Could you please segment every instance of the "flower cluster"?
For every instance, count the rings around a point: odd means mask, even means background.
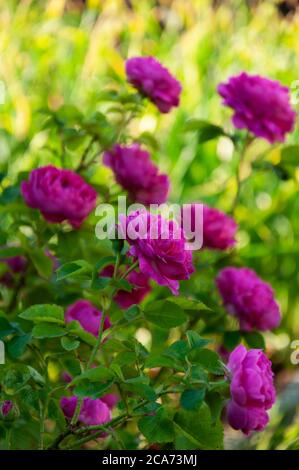
[[[191,251],[188,247],[188,235],[184,230],[184,208],[178,222],[144,210],[138,210],[120,218],[118,232],[130,248],[117,253],[115,266],[108,261],[100,266],[107,266],[98,273],[99,277],[114,278],[102,296],[108,298],[108,291],[121,309],[127,309],[132,305],[141,303],[151,291],[150,281],[154,280],[158,285],[168,287],[173,295],[178,295],[181,281],[190,279],[195,270]],[[249,75],[244,72],[219,85],[218,90],[226,105],[234,109],[233,122],[236,128],[249,130],[254,136],[265,138],[271,143],[284,140],[287,133],[293,129],[296,115],[290,104],[288,89],[277,82],[262,77]],[[268,411],[276,401],[271,362],[260,349],[247,350],[240,344],[229,356],[227,365],[231,397],[227,411],[229,424],[235,429],[241,430],[246,434],[264,429],[269,420]],[[33,169],[28,180],[21,183],[21,192],[27,206],[39,210],[48,223],[61,223],[67,221],[71,226],[64,226],[61,230],[79,229],[83,222],[96,207],[97,191],[74,171],[49,166]],[[229,314],[237,318],[242,331],[249,332],[253,330],[265,331],[277,328],[281,319],[280,309],[271,286],[258,277],[254,271],[246,267],[238,268],[229,266],[220,271],[215,280],[224,305]],[[170,184],[168,175],[162,173],[150,158],[150,154],[136,142],[130,145],[122,145],[117,142],[103,154],[103,163],[113,171],[116,180],[127,192],[131,201],[147,205],[167,202]],[[163,114],[180,104],[181,84],[154,57],[135,57],[126,61],[127,79],[144,97],[148,97]],[[202,237],[204,250],[230,250],[235,247],[238,225],[234,218],[216,208],[192,202],[190,213],[190,228],[192,233],[197,227],[196,220],[197,212],[202,210]],[[89,300],[79,299],[65,310],[65,323],[77,321],[85,331],[98,338],[97,347],[101,344],[101,332],[111,327],[110,317],[114,319],[110,298],[107,307],[109,315],[95,307]],[[95,399],[86,396],[78,413],[78,421],[86,426],[101,425],[111,421],[111,411],[118,399],[114,394]],[[0,259],[9,270],[0,278],[0,282],[8,285],[14,274],[25,272],[28,262],[25,257],[18,257]],[[67,420],[72,420],[78,403],[78,398],[74,395],[61,397],[60,406]],[[1,405],[1,415],[6,416],[14,405],[8,400]],[[117,288],[121,281],[124,277],[132,286],[131,292]],[[52,260],[54,270],[60,265],[53,254],[43,247],[44,253]],[[98,352],[95,348],[87,365],[92,367]],[[219,351],[223,358],[228,356],[228,350],[221,344]],[[134,259],[127,272],[126,255]],[[64,371],[64,380],[68,382],[73,378]]]

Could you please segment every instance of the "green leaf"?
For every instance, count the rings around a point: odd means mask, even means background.
[[[216,138],[222,135],[226,135],[225,131],[221,127],[208,122],[203,120],[195,119],[191,119],[187,122],[185,127],[186,131],[198,131],[198,143],[202,143]]]
[[[6,394],[13,395],[17,393],[28,381],[31,377],[31,373],[29,369],[26,365],[22,364],[14,364],[6,367],[1,372],[2,379],[1,381],[1,385]]]
[[[70,338],[67,336],[63,336],[61,339],[61,344],[63,348],[67,351],[71,351],[76,349],[80,346],[80,342],[79,341],[72,338]]]
[[[51,338],[60,337],[67,334],[67,331],[63,328],[59,326],[51,324],[52,323],[37,323],[39,324],[35,325],[32,331],[32,335],[33,337],[38,339]]]
[[[223,375],[223,368],[221,364],[218,355],[214,351],[207,349],[194,349],[189,353],[189,357],[192,362],[200,365],[209,372],[218,375]]]
[[[21,318],[35,322],[46,322],[53,323],[64,324],[64,313],[63,308],[57,305],[45,304],[37,304],[39,305],[34,305],[30,307],[20,314],[19,315]]]
[[[24,252],[23,248],[19,247],[1,247],[0,250],[0,258],[6,258],[18,256],[24,254]]]
[[[201,301],[180,296],[176,297],[168,297],[167,300],[177,305],[182,309],[186,311],[211,311],[211,308]]]
[[[29,372],[30,370],[31,377],[35,382],[41,385],[43,385],[45,384],[45,380],[44,378],[37,370],[30,366],[28,366]]]
[[[223,407],[224,402],[219,393],[215,392],[209,392],[206,396],[205,400],[209,407],[211,416],[211,420],[212,424],[214,424],[220,419],[220,415]]]
[[[119,290],[123,290],[129,292],[131,292],[133,288],[133,286],[128,280],[124,279],[112,279],[111,281],[111,285]]]
[[[50,257],[45,254],[44,250],[37,248],[29,252],[29,256],[36,269],[40,276],[45,278],[47,279],[51,277],[53,270],[53,262]]]
[[[299,145],[290,145],[290,146],[283,147],[281,151],[281,155],[282,163],[287,164],[298,166],[299,166]]]
[[[13,333],[14,333],[15,329],[6,318],[2,317],[0,317],[0,339],[4,338],[9,335]]]
[[[59,424],[59,425],[62,430],[65,426],[65,418],[61,408],[59,405],[59,401],[58,403],[57,400],[52,398],[49,402],[48,407],[48,415],[50,419]]]
[[[78,337],[87,344],[91,345],[89,346],[94,346],[96,343],[96,338],[90,333],[83,329],[78,321],[72,321],[67,324],[67,330],[72,334]]]
[[[127,391],[131,392],[135,395],[138,395],[143,398],[150,401],[155,401],[157,397],[156,396],[155,390],[150,386],[146,384],[140,383],[126,383],[128,382],[127,380],[125,384],[122,384],[122,388]]]
[[[68,385],[70,386],[74,385],[83,380],[88,380],[91,382],[101,382],[106,381],[109,379],[113,378],[113,373],[107,368],[103,366],[97,366],[99,367],[92,368],[87,370],[78,376],[74,378],[72,382]]]
[[[101,383],[99,382],[91,382],[87,380],[82,380],[79,384],[75,386],[74,390],[74,394],[80,398],[89,397],[94,399],[99,398],[105,394],[111,387],[115,381],[114,377],[109,380],[105,382]]]
[[[91,284],[91,288],[97,290],[102,290],[106,288],[111,282],[111,278],[107,277],[94,277],[92,280]]]
[[[113,256],[109,256],[101,258],[96,264],[95,264],[92,275],[91,286],[92,289],[104,289],[111,282],[111,278],[107,277],[99,277],[99,273],[107,266],[112,264],[113,266],[115,263],[115,259],[117,259]]]
[[[187,320],[186,316],[181,308],[177,305],[172,302],[162,300],[150,303],[146,307],[144,311],[145,318],[150,322],[162,328],[168,329],[174,327],[178,326],[186,322]]]
[[[172,422],[170,418],[168,417],[167,412],[164,407],[160,407],[156,413],[152,416],[146,416],[139,420],[138,425],[140,432],[145,436],[149,443],[165,443],[172,442],[174,438],[174,427]]]
[[[171,345],[164,351],[164,355],[182,361],[184,361],[186,356],[190,350],[190,349],[186,341],[182,340],[178,340]]]
[[[7,349],[8,353],[11,358],[16,359],[21,356],[24,352],[26,348],[26,346],[30,340],[31,338],[31,333],[20,336],[15,336],[12,340],[7,343]]]
[[[136,356],[135,352],[131,351],[123,351],[123,352],[117,355],[113,360],[112,364],[116,364],[122,367],[126,365],[134,364],[135,361],[136,363]]]
[[[196,389],[188,389],[183,392],[181,396],[180,402],[182,407],[187,410],[198,410],[202,404],[204,400],[205,394],[205,388],[200,388]]]
[[[99,367],[89,369],[77,376],[73,380],[68,386],[75,386],[74,392],[76,396],[84,398],[85,395],[94,399],[98,398],[104,394],[112,385],[114,383],[115,379],[113,372],[107,368],[101,366],[97,366]]]
[[[77,359],[72,355],[66,355],[68,356],[63,356],[61,359],[62,368],[68,372],[72,377],[76,377],[76,376],[81,374],[81,364],[79,360]]]
[[[205,347],[208,344],[212,341],[201,337],[197,332],[190,330],[186,332],[186,334],[190,348],[190,349],[201,348]]]
[[[91,273],[93,270],[92,266],[84,260],[75,260],[77,261],[67,263],[58,268],[56,272],[57,276],[57,281],[61,281],[61,280],[80,275],[84,274]]]
[[[162,367],[171,368],[177,368],[173,358],[168,357],[164,356],[151,356],[146,360],[145,365],[145,367],[148,368]]]
[[[219,420],[213,425],[210,411],[207,405],[204,402],[198,411],[191,410],[193,411],[180,410],[174,417],[174,422],[176,434],[175,444],[175,448],[181,450],[214,450],[223,449],[223,428],[221,423]]]
[[[127,321],[131,321],[133,320],[140,315],[140,307],[137,305],[132,305],[132,306],[128,308],[128,309],[124,311],[124,316]]]
[[[223,336],[223,343],[224,347],[231,351],[241,342],[241,336],[239,331],[226,331]]]
[[[250,348],[263,349],[265,349],[265,342],[263,337],[261,333],[257,332],[242,332],[242,335],[246,342]]]

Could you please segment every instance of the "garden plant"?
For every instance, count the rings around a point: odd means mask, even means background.
[[[0,364],[0,449],[100,449],[217,450],[227,448],[298,448],[298,420],[296,395],[298,378],[296,349],[298,289],[298,243],[295,236],[298,225],[298,145],[296,77],[285,68],[295,60],[290,52],[280,71],[262,60],[267,55],[269,37],[259,46],[260,62],[254,63],[250,50],[246,58],[222,44],[225,29],[234,17],[231,36],[242,43],[242,27],[252,31],[255,44],[261,22],[276,21],[283,38],[276,56],[292,49],[292,24],[299,19],[282,19],[273,2],[259,2],[253,7],[244,2],[238,14],[231,2],[176,1],[160,2],[65,2],[8,2],[0,7],[0,24],[5,27],[1,48],[4,60],[0,67]],[[207,22],[205,32],[195,33],[204,17]],[[195,10],[193,18],[187,18],[188,7]],[[176,214],[167,214],[167,208],[176,206]]]

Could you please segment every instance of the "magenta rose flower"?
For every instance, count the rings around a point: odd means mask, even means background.
[[[28,181],[23,181],[21,187],[21,191],[27,205],[35,209],[39,209],[46,220],[51,223],[60,223],[66,220],[75,228],[79,228],[83,221],[90,213],[95,208],[97,195],[95,189],[85,182],[81,176],[70,170],[60,169],[50,165],[44,167],[38,168],[32,171]]]
[[[119,397],[117,395],[113,394],[107,394],[101,397],[101,401],[105,403],[111,411],[114,408],[119,401]]]
[[[222,250],[225,250],[233,247],[236,242],[235,237],[238,226],[234,219],[217,209],[209,207],[204,204],[203,211],[203,246],[207,248]]]
[[[126,278],[128,282],[134,286],[131,291],[119,290],[118,291],[113,300],[118,304],[121,309],[126,309],[135,304],[139,304],[144,298],[151,290],[149,283],[149,278],[141,272],[132,271]],[[114,265],[109,265],[102,270],[100,274],[101,277],[112,277],[114,270]]]
[[[79,417],[79,421],[84,424],[88,426],[95,425],[101,425],[106,423],[110,421],[111,417],[111,413],[109,408],[107,404],[100,399],[93,399],[86,397],[83,401]],[[70,420],[73,416],[76,408],[77,403],[77,399],[76,395],[71,397],[62,397],[60,400],[60,406],[66,418]]]
[[[237,317],[240,323],[240,328],[245,331],[259,330],[262,331],[271,330],[279,325],[281,318],[280,309],[274,298],[274,293],[272,287],[267,283],[260,279],[254,271],[248,268],[243,268],[227,267],[220,272],[216,280],[217,287],[222,297],[225,306],[230,314]]]
[[[233,247],[236,242],[235,237],[238,226],[234,219],[217,209],[201,204],[194,203],[189,205],[183,206],[182,211],[182,228],[186,222],[193,235],[197,227],[198,224],[199,230],[202,230],[203,248],[225,250]],[[202,224],[200,223],[201,219],[201,210],[202,212]],[[190,216],[190,221],[185,219]],[[195,222],[195,218],[197,218],[197,223]]]
[[[296,113],[291,106],[289,92],[288,88],[275,81],[256,75],[252,75],[242,72],[240,75],[231,77],[227,83],[221,83],[218,87],[218,92],[223,98],[223,104],[230,107],[235,111],[232,120],[236,128],[241,129],[247,129],[257,137],[261,137],[267,140],[271,143],[284,141],[287,133],[293,130],[296,118]]]
[[[130,146],[122,146],[117,144],[110,150],[105,152],[103,161],[105,165],[109,167],[113,170],[116,180],[123,188],[127,190],[132,200],[144,204],[160,204],[166,201],[169,190],[169,180],[167,175],[163,174],[159,174],[159,170],[150,159],[149,153],[141,148],[139,144],[136,143]]]
[[[254,349],[247,351],[243,345],[239,345],[230,355],[228,364],[227,366],[231,375],[231,383],[230,385],[231,399],[229,403],[227,412],[229,424],[236,430],[240,430],[247,435],[252,431],[259,431],[265,428],[269,420],[267,411],[272,407],[275,402],[275,390],[273,382],[273,374],[270,361],[262,351],[258,349]]]
[[[78,321],[82,327],[82,328],[96,337],[98,336],[99,329],[102,313],[102,312],[95,307],[92,303],[87,300],[78,300],[73,304],[68,307],[65,313],[65,319],[66,323],[73,321]],[[104,321],[104,331],[112,326],[109,318],[106,314]]]
[[[13,402],[10,400],[5,400],[1,405],[0,410],[1,408],[1,413],[3,417],[6,417],[12,409],[13,407]]]
[[[156,105],[160,112],[164,113],[168,113],[172,107],[176,107],[179,105],[180,95],[182,88],[180,82],[173,77],[168,70],[153,57],[137,57],[126,60],[126,73],[128,81],[137,89],[146,96]]]
[[[184,233],[175,220],[166,220],[160,215],[152,214],[146,211],[138,211],[131,214],[126,218],[122,219],[120,228],[122,235],[126,235],[126,239],[131,246],[128,252],[128,254],[138,259],[140,271],[145,275],[155,280],[158,284],[168,287],[174,295],[177,295],[179,290],[179,280],[184,280],[189,279],[194,270],[192,262],[192,253],[186,249],[185,245],[186,241]]]

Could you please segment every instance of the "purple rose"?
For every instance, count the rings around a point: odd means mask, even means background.
[[[26,270],[28,262],[27,261],[25,257],[21,256],[16,256],[14,257],[4,258],[0,259],[0,261],[4,263],[10,268],[11,272],[15,273],[16,274],[22,273]]]
[[[21,185],[21,191],[27,205],[33,208],[39,209],[46,220],[51,223],[60,223],[66,220],[75,228],[79,228],[84,220],[95,207],[96,203],[97,194],[93,187],[86,183],[81,176],[70,170],[60,169],[50,165],[44,167],[38,168],[32,171],[28,181],[23,181]]]
[[[139,202],[143,204],[160,204],[166,201],[169,189],[169,180],[166,174],[159,174],[159,170],[150,159],[149,153],[141,148],[139,144],[136,143],[130,146],[122,146],[117,144],[110,150],[105,152],[103,161],[105,165],[111,168],[115,174],[116,180],[122,187],[128,191],[131,198],[134,202]]]
[[[228,249],[234,246],[236,242],[235,236],[238,226],[232,217],[230,217],[217,209],[209,207],[204,204],[203,211],[203,246],[207,248],[222,250]]]
[[[164,113],[168,113],[172,107],[177,107],[179,104],[180,95],[182,88],[180,82],[173,77],[166,68],[159,63],[154,57],[136,57],[126,60],[126,73],[128,81],[137,89],[146,96],[156,105],[160,112]]]
[[[78,321],[83,329],[88,332],[97,337],[98,335],[102,312],[95,307],[92,303],[87,300],[78,300],[73,304],[68,307],[65,314],[65,321],[68,323],[72,321]],[[105,315],[104,324],[104,330],[105,330],[111,327],[111,323],[109,317]]]
[[[194,203],[183,207],[182,212],[183,219],[181,223],[187,223],[191,232],[194,233],[197,225],[195,221],[196,216],[199,225],[201,210],[202,212],[202,219],[203,224],[200,224],[199,229],[202,230],[203,243],[202,247],[205,248],[212,249],[225,250],[233,247],[236,243],[235,236],[238,226],[232,217],[230,217],[217,209],[201,204]],[[189,216],[192,220],[187,221],[184,219]]]
[[[131,291],[119,290],[118,291],[114,298],[115,302],[121,307],[119,308],[126,309],[135,304],[139,304],[144,298],[151,290],[149,283],[149,279],[144,273],[133,271],[125,278],[134,286]],[[114,269],[114,265],[110,265],[105,267],[100,274],[100,276],[105,277],[112,277]]]
[[[0,275],[0,283],[8,287],[13,287],[14,285],[14,279],[13,275],[16,274],[20,274],[25,272],[27,267],[28,263],[26,258],[22,256],[13,256],[15,257],[4,258],[0,258],[0,262],[6,264],[6,265],[8,269],[1,277]]]
[[[5,400],[1,405],[1,413],[3,417],[6,417],[12,409],[13,407],[13,402],[10,400]]]
[[[216,283],[223,300],[225,306],[231,315],[236,316],[240,323],[240,328],[244,331],[260,330],[261,331],[271,330],[279,325],[281,318],[280,310],[278,305],[274,298],[274,292],[270,285],[259,278],[255,272],[248,268],[243,268],[227,267],[220,272],[216,280]]]
[[[185,245],[186,241],[183,231],[175,220],[167,220],[161,217],[161,215],[152,214],[146,211],[138,211],[131,214],[121,221],[121,233],[126,236],[128,242],[131,246],[128,252],[128,254],[138,259],[140,271],[147,276],[152,278],[159,284],[168,287],[174,295],[178,295],[179,287],[179,280],[184,280],[189,279],[194,270],[192,262],[192,253],[186,249]]]
[[[283,142],[287,133],[293,130],[296,118],[296,114],[290,104],[290,98],[288,88],[275,81],[256,75],[252,75],[242,72],[241,74],[230,78],[227,83],[221,83],[218,87],[218,92],[223,98],[223,104],[230,107],[235,111],[232,120],[236,128],[241,129],[247,129],[252,132],[255,136],[264,138],[271,143],[278,142]]]
[[[111,411],[112,408],[113,409],[118,402],[119,401],[119,397],[117,395],[113,394],[107,394],[101,397],[101,401],[105,403]]]
[[[228,366],[231,376],[231,382],[230,386],[231,396],[231,400],[228,406],[228,420],[230,425],[236,430],[240,430],[247,435],[252,431],[259,431],[265,428],[269,420],[267,412],[273,405],[275,401],[275,389],[273,383],[273,374],[270,361],[261,350],[257,349],[247,350],[243,345],[239,345],[230,355]]]
[[[79,421],[87,426],[104,424],[110,421],[111,417],[111,413],[109,408],[106,403],[100,399],[93,399],[86,397],[83,401],[79,417]],[[73,417],[77,403],[77,399],[76,395],[71,397],[62,397],[60,400],[60,406],[66,418],[70,420]]]

